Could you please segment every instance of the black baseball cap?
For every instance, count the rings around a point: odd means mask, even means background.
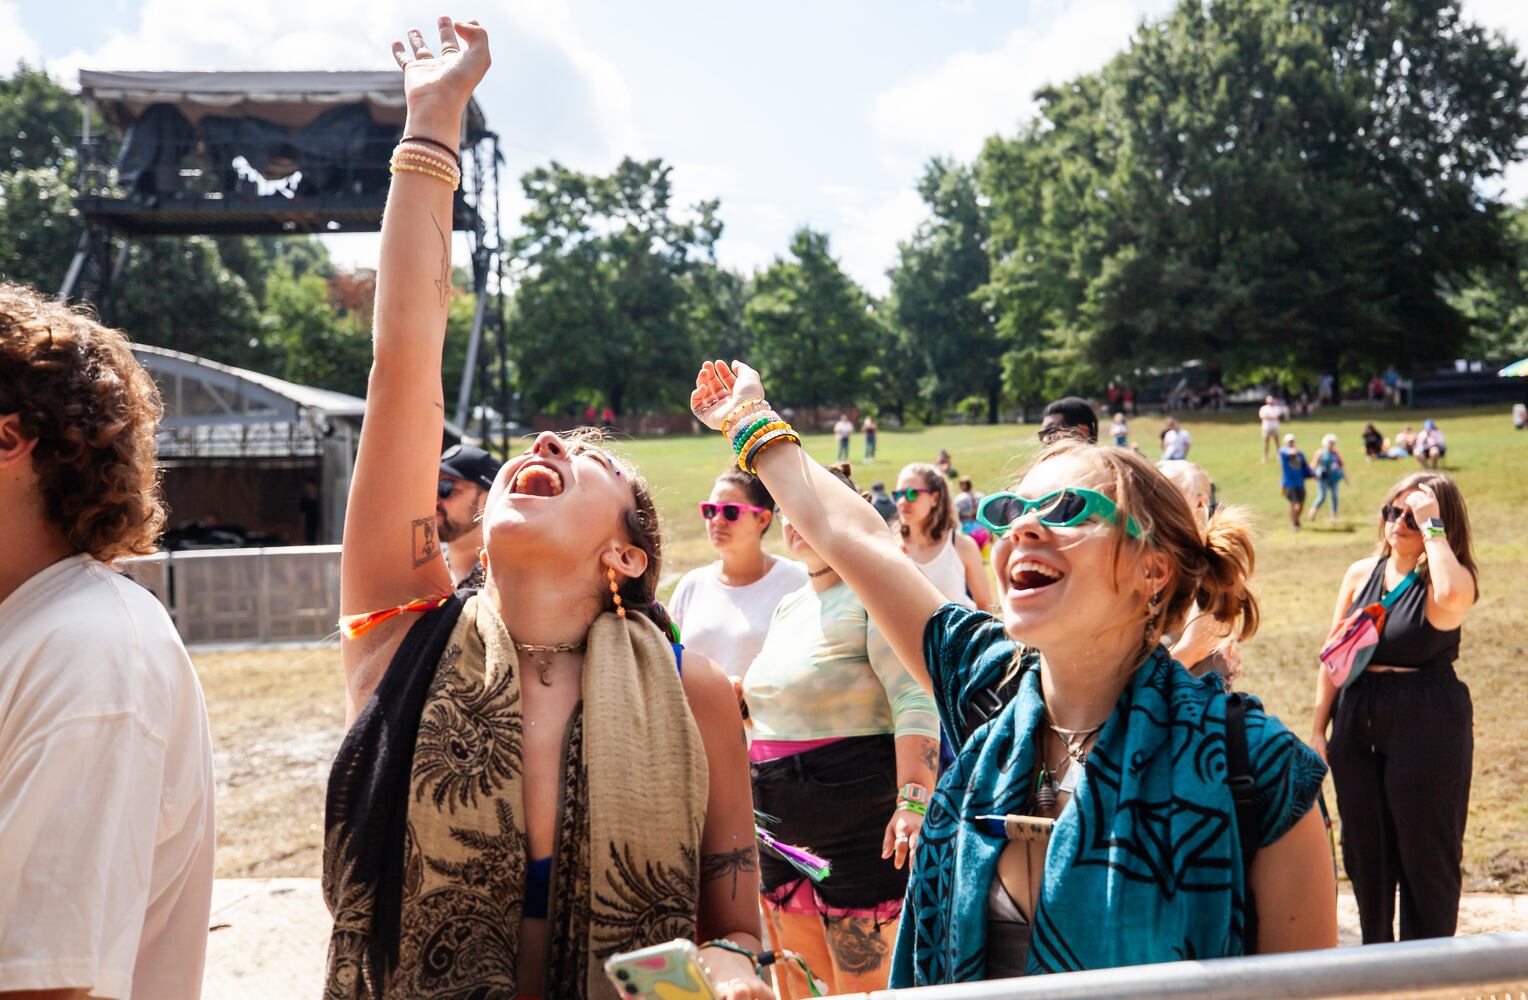
[[[477,484],[486,489],[491,489],[502,463],[483,449],[469,444],[457,444],[447,449],[441,456],[440,468],[442,472],[463,480]]]

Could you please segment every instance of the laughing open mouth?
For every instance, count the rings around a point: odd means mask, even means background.
[[[1014,563],[1009,572],[1009,579],[1014,588],[1022,590],[1030,590],[1042,588],[1058,582],[1064,574],[1060,571],[1046,564],[1030,560],[1021,560]]]
[[[522,468],[516,475],[511,485],[511,491],[516,494],[543,497],[557,497],[563,492],[564,486],[560,473],[550,466],[538,463],[531,463]]]

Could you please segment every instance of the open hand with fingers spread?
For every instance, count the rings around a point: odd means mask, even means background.
[[[764,398],[764,391],[760,376],[754,369],[741,362],[728,363],[722,360],[704,362],[696,378],[696,387],[691,396],[691,410],[703,424],[713,430],[721,430],[723,421],[734,406],[747,399]]]
[[[420,30],[411,28],[407,33],[407,42],[393,41],[392,55],[403,71],[408,112],[407,134],[455,146],[459,139],[461,117],[474,90],[485,74],[491,62],[487,32],[474,20],[458,22],[447,16],[438,17],[439,52],[432,51]]]

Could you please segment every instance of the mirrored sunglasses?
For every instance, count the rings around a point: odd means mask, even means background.
[[[996,493],[984,498],[978,508],[977,520],[997,537],[1005,535],[1015,521],[1032,511],[1037,512],[1039,521],[1049,527],[1073,527],[1095,518],[1116,525],[1119,519],[1118,508],[1112,500],[1098,491],[1085,488],[1065,488],[1047,494],[1038,499],[1028,499],[1011,492]],[[1126,516],[1124,529],[1131,538],[1140,538],[1142,533],[1132,517]]]

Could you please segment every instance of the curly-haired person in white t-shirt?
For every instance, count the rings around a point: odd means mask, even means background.
[[[155,468],[154,436],[160,411],[159,392],[120,334],[23,286],[0,283],[0,702],[0,997],[193,999],[200,997],[213,875],[214,799],[210,736],[202,693],[190,661],[164,609],[148,592],[110,569],[112,559],[152,551],[165,518]]]

